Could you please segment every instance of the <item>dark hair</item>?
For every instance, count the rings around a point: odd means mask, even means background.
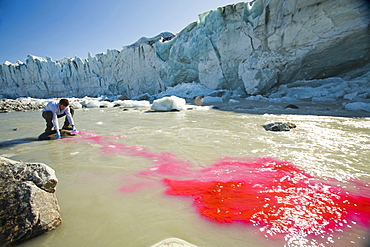
[[[64,99],[64,98],[60,100],[59,103],[59,104],[67,107],[69,104],[69,103],[68,99]]]

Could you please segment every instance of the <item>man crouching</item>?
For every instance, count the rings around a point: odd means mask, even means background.
[[[52,131],[53,127],[56,132],[56,139],[57,139],[61,138],[58,121],[58,117],[59,118],[66,116],[62,130],[63,129],[68,129],[72,128],[72,131],[77,131],[77,130],[74,125],[73,117],[74,113],[74,109],[73,108],[69,106],[69,102],[68,99],[62,99],[58,102],[59,101],[52,101],[48,103],[42,111],[42,116],[46,121],[46,126],[45,133],[48,134],[52,134]],[[70,125],[71,127],[68,126]]]

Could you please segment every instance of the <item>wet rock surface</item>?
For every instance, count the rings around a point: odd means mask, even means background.
[[[292,123],[288,122],[284,123],[280,122],[276,122],[268,124],[263,126],[266,131],[289,131],[294,128],[296,128],[296,125]]]
[[[40,235],[46,232],[54,229],[61,224],[62,220],[59,212],[60,210],[57,200],[56,195],[54,194],[58,180],[53,169],[46,165],[41,163],[24,163],[4,158],[0,156],[0,242],[0,246],[4,246],[18,244],[26,240]]]
[[[38,138],[38,140],[42,141],[45,140],[56,140],[56,131],[51,131],[53,132],[47,133],[45,132],[41,134]],[[62,129],[60,132],[62,138],[69,138],[75,136],[75,134],[72,134],[70,130],[66,130]]]

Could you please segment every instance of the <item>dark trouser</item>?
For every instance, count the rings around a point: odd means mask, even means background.
[[[42,116],[46,121],[46,127],[45,132],[48,133],[52,132],[53,126],[52,120],[53,114],[51,111],[44,111],[43,113],[42,111]],[[63,127],[62,128],[69,126],[69,122],[66,116]],[[74,114],[74,110],[71,106],[70,108],[70,112],[73,118]],[[60,114],[62,115],[57,115],[58,118],[64,117],[66,115],[64,114]]]

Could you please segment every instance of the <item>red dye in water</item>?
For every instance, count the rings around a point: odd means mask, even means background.
[[[199,179],[193,180],[182,180],[164,179],[165,184],[169,186],[167,193],[173,195],[192,196],[198,212],[202,215],[212,220],[222,223],[229,223],[235,221],[239,221],[259,226],[270,235],[278,233],[296,233],[318,235],[348,225],[353,220],[361,220],[367,224],[370,216],[370,199],[362,196],[350,196],[348,192],[340,188],[323,183],[314,178],[304,171],[287,162],[275,160],[271,158],[261,158],[249,161],[223,161],[198,172]]]
[[[148,158],[158,165],[138,174],[143,178],[149,177],[161,179],[168,188],[165,192],[170,195],[187,196],[193,197],[193,203],[200,215],[219,223],[243,222],[258,226],[269,235],[274,235],[278,233],[306,235],[318,235],[351,225],[355,222],[360,222],[368,226],[370,217],[370,198],[369,194],[360,183],[356,184],[357,192],[350,193],[342,188],[323,182],[288,162],[276,160],[272,158],[237,159],[225,158],[212,166],[201,170],[195,171],[191,169],[191,164],[180,160],[170,153],[154,153],[146,151],[144,147],[132,147],[112,141],[106,140],[122,138],[113,136],[90,136],[81,138],[102,145],[102,153],[136,156]],[[146,185],[142,182],[135,185],[126,186],[121,188],[122,192],[134,191]]]

